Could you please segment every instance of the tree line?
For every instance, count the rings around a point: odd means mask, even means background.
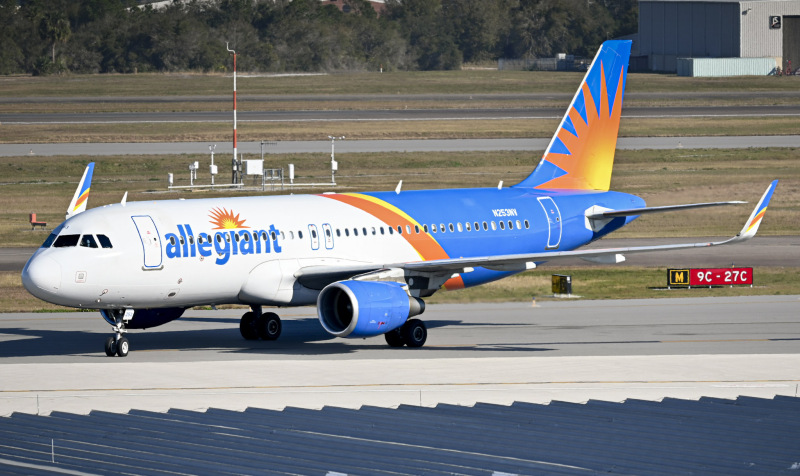
[[[0,0],[0,74],[113,73],[191,71],[227,71],[231,66],[225,44],[236,50],[239,70],[271,72],[295,71],[420,70],[458,69],[462,64],[507,58],[553,57],[558,52],[590,57],[602,41],[637,31],[637,0],[386,0],[384,11],[379,16],[366,0],[346,0],[343,12],[328,0],[181,0],[163,8],[140,6],[136,0]]]

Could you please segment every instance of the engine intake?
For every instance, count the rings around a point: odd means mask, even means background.
[[[403,325],[409,317],[423,313],[425,308],[424,301],[408,295],[400,283],[392,282],[376,282],[348,280],[330,284],[320,292],[317,302],[318,317],[324,329],[331,334],[340,337],[369,337],[384,334]]]

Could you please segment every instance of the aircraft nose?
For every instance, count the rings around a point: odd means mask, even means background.
[[[61,268],[58,262],[48,257],[38,256],[34,256],[26,265],[22,273],[22,282],[27,291],[35,296],[46,300],[46,296],[50,295],[57,294],[61,285]]]

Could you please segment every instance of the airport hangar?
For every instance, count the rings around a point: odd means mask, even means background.
[[[639,31],[634,45],[637,69],[678,73],[685,76],[773,75],[779,67],[785,70],[791,60],[792,70],[800,68],[800,0],[762,0],[758,1],[704,0],[641,0],[639,4]]]

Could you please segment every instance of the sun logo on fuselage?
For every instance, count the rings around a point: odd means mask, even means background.
[[[250,228],[249,226],[245,226],[246,219],[240,219],[238,214],[234,214],[233,210],[229,211],[224,208],[214,208],[210,213],[209,217],[211,218],[210,223],[215,226],[215,230],[227,229]]]

